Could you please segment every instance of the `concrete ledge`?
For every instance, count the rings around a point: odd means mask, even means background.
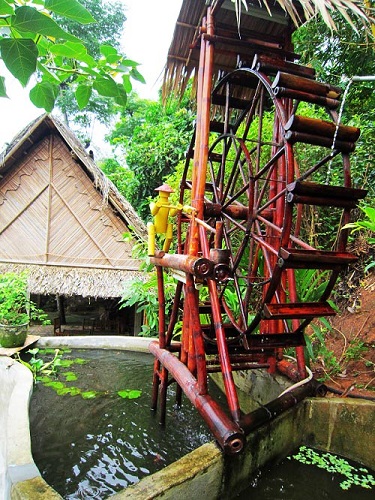
[[[305,401],[303,422],[305,431],[304,440],[307,445],[339,454],[363,464],[375,471],[375,403],[361,399],[345,398],[320,398]]]
[[[217,500],[220,496],[222,488],[222,475],[224,458],[222,454],[214,443],[207,443],[196,450],[186,455],[179,460],[154,474],[145,478],[139,483],[129,487],[121,492],[110,497],[116,500],[123,500],[127,499],[138,500],[149,500],[163,497],[162,498],[167,500],[184,499],[204,498],[204,500]]]
[[[12,487],[11,496],[10,498],[13,500],[62,500],[62,497],[52,488],[39,476],[32,479],[17,483],[17,484]]]
[[[2,431],[0,450],[0,492],[4,492],[4,499],[10,498],[12,487],[20,482],[41,476],[35,464],[31,452],[31,445],[29,427],[29,417],[28,410],[33,384],[33,378],[30,371],[19,363],[8,357],[0,357],[0,427]]]
[[[37,347],[64,348],[89,348],[93,349],[97,348],[104,349],[110,349],[129,350],[139,352],[149,352],[148,347],[151,341],[157,340],[156,338],[123,336],[89,336],[69,336],[47,337],[41,337],[37,343]]]

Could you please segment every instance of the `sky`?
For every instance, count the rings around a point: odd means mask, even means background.
[[[125,6],[127,19],[123,36],[123,51],[128,58],[140,63],[139,70],[146,80],[146,85],[138,83],[132,86],[142,98],[157,99],[157,94],[161,84],[161,80],[157,81],[163,70],[178,14],[183,0],[121,0]],[[19,82],[7,74],[6,79],[7,93],[10,99],[0,98],[0,152],[4,147],[6,142],[10,142],[14,136],[20,132],[28,123],[43,113],[43,109],[37,108],[30,103],[27,89],[23,89]],[[0,66],[0,74],[5,75],[6,70]],[[98,133],[100,129],[98,125]]]

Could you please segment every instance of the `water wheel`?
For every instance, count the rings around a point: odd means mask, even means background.
[[[180,203],[193,206],[197,211],[192,215],[180,213],[177,226],[177,250],[174,256],[159,254],[152,259],[157,266],[159,281],[159,303],[164,304],[163,267],[184,272],[178,283],[171,315],[167,318],[164,308],[160,309],[159,342],[150,347],[155,356],[153,408],[157,406],[159,387],[161,391],[162,421],[165,417],[166,392],[171,381],[177,381],[177,400],[179,404],[182,390],[196,406],[223,448],[230,453],[241,451],[248,420],[241,412],[232,372],[262,367],[271,372],[284,369],[283,353],[286,348],[295,350],[296,366],[289,372],[296,381],[306,378],[304,331],[311,319],[335,314],[328,300],[341,270],[357,259],[346,250],[347,232],[341,228],[349,221],[350,212],[367,192],[351,186],[349,157],[359,136],[359,129],[340,124],[339,110],[341,89],[315,80],[313,69],[275,57],[256,55],[250,67],[240,68],[226,74],[212,90],[210,99],[203,99],[204,79],[198,90],[198,111],[197,128],[187,155],[185,170],[181,183]],[[222,372],[229,417],[208,394],[207,373]],[[328,219],[335,224],[324,235],[313,234],[307,220],[313,218],[318,226]],[[181,342],[173,343],[171,339],[182,323]]]
[[[355,260],[354,256],[346,252],[346,233],[340,229],[347,223],[350,211],[364,195],[365,191],[351,188],[349,156],[359,135],[359,129],[336,124],[340,90],[314,81],[309,68],[293,66],[293,72],[299,71],[301,75],[276,72],[276,79],[264,72],[254,69],[239,69],[229,74],[219,82],[212,94],[212,115],[224,117],[223,122],[211,121],[210,126],[213,137],[209,151],[203,205],[205,235],[202,236],[202,254],[214,262],[214,288],[201,303],[206,313],[212,309],[212,302],[217,300],[220,306],[220,318],[212,318],[212,325],[219,320],[228,330],[226,337],[249,349],[254,338],[252,334],[282,334],[278,341],[292,345],[303,344],[302,332],[312,318],[335,314],[327,300],[340,271],[345,265]],[[336,227],[330,229],[337,237],[318,240],[307,232],[302,220],[312,210],[316,220],[324,220],[325,211],[336,211]],[[296,286],[296,272],[307,269],[326,271],[310,295],[314,300],[305,299],[308,294]],[[307,101],[327,107],[330,121],[300,115],[298,106]],[[188,200],[192,187],[187,175],[191,166],[188,160],[182,186],[181,201]],[[341,175],[332,186],[328,178],[334,161],[336,173],[340,162]],[[298,144],[304,143],[304,166],[299,161]],[[292,107],[292,99],[282,97],[294,92],[299,96],[298,102]],[[304,86],[310,90],[304,94],[293,89]],[[247,94],[248,98],[239,99],[234,96]],[[304,376],[303,360],[300,367]],[[181,235],[187,228],[180,228]],[[304,113],[310,109],[304,106]],[[215,338],[213,326],[211,332]]]

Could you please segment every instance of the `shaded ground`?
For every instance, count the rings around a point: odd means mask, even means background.
[[[326,384],[338,391],[342,391],[344,396],[349,394],[375,398],[375,271],[355,284],[354,274],[347,276],[342,285],[349,290],[346,300],[341,305],[341,312],[330,321],[333,329],[325,332],[325,347],[318,348],[317,360],[312,366],[316,377],[324,379]]]

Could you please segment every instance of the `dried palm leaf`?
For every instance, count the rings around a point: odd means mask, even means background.
[[[300,25],[304,20],[308,20],[317,15],[320,15],[324,21],[332,30],[336,30],[336,26],[332,16],[333,12],[338,12],[355,31],[354,19],[359,19],[365,25],[370,27],[374,20],[373,9],[369,9],[366,0],[300,0],[296,1],[290,0],[276,0],[280,6],[290,17],[296,26]],[[248,8],[245,0],[230,0],[235,4],[237,20],[240,24],[241,10],[244,5]],[[270,13],[270,8],[267,0],[257,0],[267,9]]]

